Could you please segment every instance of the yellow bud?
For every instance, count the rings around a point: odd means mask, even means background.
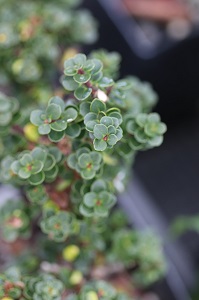
[[[24,61],[23,59],[17,59],[12,65],[12,70],[14,74],[19,74],[21,71],[23,67]]]
[[[70,284],[75,285],[77,285],[81,283],[83,279],[83,276],[81,272],[79,271],[73,271],[71,275],[69,280]]]
[[[103,159],[104,163],[108,164],[109,165],[113,166],[117,165],[118,162],[117,159],[116,159],[105,153],[103,153]]]
[[[0,36],[0,43],[2,43],[6,42],[7,38],[7,35],[5,33],[1,33]]]
[[[1,298],[1,300],[15,300],[12,298],[8,297],[5,297]]]
[[[36,126],[30,123],[28,123],[24,128],[24,132],[25,136],[29,141],[34,142],[38,142],[39,138],[40,137]]]
[[[97,293],[93,291],[91,291],[86,294],[86,299],[89,300],[99,300]]]
[[[77,54],[77,49],[73,48],[70,48],[68,49],[64,52],[62,57],[61,62],[63,64],[65,60],[69,59],[73,57]]]
[[[59,209],[58,205],[55,204],[52,200],[48,200],[44,205],[44,207],[43,205],[44,209],[52,209],[56,212],[60,210]]]
[[[80,251],[79,247],[75,245],[70,245],[66,247],[65,247],[62,254],[63,254],[63,258],[67,261],[71,261],[70,262],[74,261],[77,257],[79,255]]]

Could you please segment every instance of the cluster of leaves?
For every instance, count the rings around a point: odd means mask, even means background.
[[[52,95],[53,89],[49,83],[54,81],[54,68],[59,69],[63,60],[70,56],[71,51],[76,52],[75,48],[69,48],[80,44],[89,44],[94,42],[97,37],[97,24],[90,12],[85,9],[76,9],[76,7],[81,1],[77,0],[71,1],[46,1],[40,0],[36,1],[32,0],[22,0],[20,7],[14,0],[7,1],[1,0],[0,3],[1,8],[0,15],[0,56],[1,66],[0,77],[1,85],[12,85],[11,87],[15,93],[22,93],[20,98],[24,99],[24,104],[27,104],[27,96],[29,100],[37,98],[42,99],[43,94]]]
[[[179,216],[173,223],[171,229],[173,234],[178,236],[179,235],[183,234],[188,231],[194,231],[198,233],[199,231],[199,215],[195,215],[193,216]]]
[[[114,80],[118,78],[119,74],[119,69],[121,60],[121,56],[116,52],[108,52],[108,51],[104,49],[100,49],[100,50],[93,50],[89,56],[92,60],[92,58],[99,59],[103,64],[103,72],[105,76],[113,78]]]
[[[127,300],[130,298],[125,295],[121,293],[118,293],[115,288],[114,288],[110,285],[107,283],[103,281],[95,281],[97,282],[92,282],[84,286],[77,297],[77,295],[71,295],[65,299],[70,300],[80,300],[84,299],[93,300]]]
[[[128,138],[128,144],[132,149],[137,150],[150,148],[161,145],[163,140],[163,135],[166,131],[166,125],[162,122],[160,120],[160,116],[156,113],[152,113],[148,114],[144,113],[140,113],[134,118],[133,119],[131,115],[126,115],[125,121],[124,123],[124,127],[126,131],[126,136],[131,135],[131,138]]]
[[[11,151],[16,152],[19,148],[21,146],[24,144],[24,139],[20,137],[16,134],[15,126],[11,127],[17,123],[20,123],[19,102],[14,98],[8,97],[2,93],[0,93],[0,155],[1,157],[4,153],[4,152],[8,153],[8,147],[10,147]]]
[[[18,300],[18,299],[31,300],[41,299],[42,300],[55,300],[62,299],[62,294],[64,287],[62,282],[51,275],[39,275],[35,277],[31,277],[22,276],[18,269],[9,268],[5,273],[0,275],[0,295],[1,299]]]
[[[57,96],[50,99],[46,108],[32,111],[30,117],[32,124],[38,128],[38,136],[44,137],[44,143],[48,142],[48,146],[42,146],[36,145],[32,151],[25,149],[14,157],[7,156],[1,161],[2,175],[6,182],[10,181],[22,185],[31,185],[40,186],[37,190],[28,188],[27,195],[32,202],[39,204],[45,203],[51,197],[43,186],[51,182],[56,182],[55,191],[64,190],[71,186],[71,196],[74,200],[75,187],[79,188],[77,174],[82,178],[82,187],[78,192],[73,203],[75,211],[86,217],[107,217],[112,207],[116,202],[115,193],[117,189],[118,175],[122,168],[124,173],[123,177],[128,176],[129,163],[138,150],[160,145],[163,139],[163,134],[166,129],[166,125],[160,121],[158,114],[142,113],[136,115],[129,113],[129,103],[124,103],[122,108],[118,105],[113,105],[114,98],[112,94],[124,92],[122,98],[126,99],[126,91],[132,90],[131,80],[120,80],[116,83],[110,78],[103,76],[103,65],[101,61],[95,58],[89,59],[83,54],[79,54],[65,62],[64,76],[62,82],[64,87],[73,92],[75,99],[72,99],[70,94],[67,102]],[[102,179],[110,179],[113,184],[110,189]],[[41,228],[48,233],[51,227],[48,223]],[[62,144],[68,146],[66,159],[63,155],[64,150]],[[42,139],[36,138],[35,143],[42,143]],[[51,143],[57,143],[58,147],[53,147]],[[101,96],[99,92],[103,93],[102,99],[95,98]],[[83,200],[78,200],[79,195]],[[37,197],[42,198],[38,202]]]
[[[13,132],[18,134],[20,140],[25,141],[14,151],[7,146],[7,155],[3,154],[1,162],[1,181],[20,186],[28,204],[18,210],[9,204],[3,209],[2,222],[6,223],[4,237],[11,236],[10,240],[14,241],[20,238],[25,239],[38,233],[39,246],[42,250],[37,253],[41,262],[41,270],[43,261],[50,262],[57,262],[55,268],[59,277],[67,289],[71,290],[70,294],[77,291],[77,286],[82,289],[79,294],[70,295],[68,299],[84,299],[95,300],[100,299],[121,300],[128,299],[123,295],[118,295],[114,289],[103,282],[92,283],[84,286],[84,282],[92,276],[91,271],[100,265],[107,266],[111,270],[113,265],[118,263],[131,274],[132,270],[127,268],[136,266],[136,272],[134,278],[141,284],[151,284],[164,274],[165,268],[161,244],[152,236],[121,228],[128,226],[121,212],[110,213],[116,202],[116,193],[123,188],[137,150],[143,150],[157,146],[163,141],[163,135],[166,129],[165,123],[161,123],[158,115],[150,112],[157,97],[148,84],[139,82],[135,86],[135,78],[129,78],[115,82],[107,76],[113,72],[112,67],[108,65],[104,76],[103,69],[106,53],[102,54],[104,61],[99,60],[95,55],[88,58],[83,54],[79,54],[67,60],[64,65],[64,75],[61,80],[67,93],[63,98],[56,96],[51,98],[45,107],[42,103],[37,110],[26,110],[20,113],[10,105],[6,106],[6,112],[11,114],[11,119],[0,127],[2,132],[6,126],[8,133]],[[54,299],[61,299],[61,285],[52,279],[48,282],[43,276],[38,279],[27,279],[22,299],[51,299],[49,295]],[[5,145],[5,135],[0,141]],[[7,293],[6,297],[16,298]],[[32,230],[28,231],[33,222]],[[9,97],[7,103],[12,103]],[[36,224],[39,223],[41,232]]]
[[[126,229],[122,229],[114,233],[113,240],[113,245],[112,252],[115,258],[123,262],[127,268],[139,266],[133,274],[134,281],[142,285],[146,286],[154,282],[159,278],[165,273],[166,267],[160,245],[160,241],[155,235],[150,232],[138,232]]]
[[[0,220],[1,228],[3,236],[6,240],[10,242],[15,241],[18,237],[23,238],[29,238],[30,236],[31,225],[30,224],[33,213],[33,211],[31,212],[27,205],[26,206],[22,200],[18,201],[14,201],[10,200],[11,201],[7,201],[0,211]]]
[[[48,134],[49,139],[53,142],[57,142],[61,140],[65,135],[65,133],[70,135],[70,131],[73,135],[73,129],[77,128],[72,125],[68,127],[68,124],[72,122],[76,119],[78,115],[78,111],[76,105],[70,105],[66,106],[63,100],[59,97],[54,97],[49,100],[48,105],[45,111],[39,110],[35,110],[31,112],[30,121],[36,126],[38,126],[38,131],[40,135],[44,135]]]
[[[123,294],[116,291],[116,289],[109,284],[103,281],[93,281],[88,283],[83,286],[78,294],[72,294],[68,296],[64,296],[64,283],[60,280],[51,275],[45,274],[40,274],[31,278],[27,276],[23,276],[17,268],[9,268],[4,274],[0,274],[0,296],[2,300],[17,300],[21,299],[26,300],[34,300],[38,299],[43,300],[79,300],[83,299],[92,300],[129,300],[130,298]]]

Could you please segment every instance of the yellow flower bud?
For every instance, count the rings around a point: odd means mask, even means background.
[[[61,64],[63,65],[64,61],[73,57],[77,54],[77,49],[73,48],[70,48],[68,49],[64,52],[61,60]]]
[[[17,59],[17,61],[16,59],[12,65],[12,70],[14,74],[19,74],[20,73],[22,69],[24,64],[24,60],[22,59]]]
[[[86,294],[86,299],[89,300],[99,300],[97,293],[93,291],[91,291]]]
[[[12,298],[8,297],[5,297],[1,298],[1,300],[15,300]]]
[[[1,33],[0,36],[0,43],[5,43],[7,39],[7,35],[5,33]]]
[[[28,123],[24,128],[24,132],[25,136],[29,141],[34,142],[38,142],[39,138],[40,137],[36,126],[30,123]]]
[[[83,276],[81,272],[79,271],[73,271],[70,277],[69,281],[71,285],[77,285],[81,283],[83,279]]]
[[[70,245],[66,247],[65,247],[62,254],[63,254],[63,258],[67,261],[71,261],[70,262],[74,261],[77,257],[79,255],[80,251],[79,247],[75,245]]]
[[[53,202],[52,200],[48,200],[44,205],[44,207],[43,205],[44,209],[51,209],[55,211],[56,212],[60,211],[59,210],[59,209],[58,205]]]

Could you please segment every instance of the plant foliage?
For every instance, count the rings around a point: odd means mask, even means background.
[[[21,110],[17,100],[1,94],[0,122],[1,142],[1,182],[12,184],[20,188],[25,200],[9,202],[2,208],[0,221],[2,225],[4,239],[13,242],[19,239],[33,239],[37,252],[39,266],[31,276],[27,276],[32,267],[31,262],[35,254],[29,254],[28,262],[19,264],[17,269],[9,269],[0,279],[0,295],[3,300],[18,299],[44,300],[48,299],[87,300],[124,300],[129,299],[103,280],[116,264],[123,273],[125,269],[133,276],[134,281],[145,286],[154,282],[165,273],[165,265],[161,245],[157,238],[151,233],[140,233],[132,229],[127,229],[127,222],[122,212],[117,210],[111,211],[117,200],[117,193],[123,190],[129,176],[131,165],[138,150],[145,150],[161,145],[166,128],[158,114],[150,112],[157,98],[149,83],[142,83],[133,77],[115,81],[110,76],[117,68],[113,69],[112,64],[106,64],[106,55],[119,62],[118,56],[100,52],[98,56],[95,52],[88,58],[83,54],[78,54],[64,62],[64,74],[60,79],[66,91],[65,97],[53,96],[45,106],[41,104],[36,110]],[[107,274],[99,276],[99,264],[107,268]],[[52,19],[48,26],[53,26]]]

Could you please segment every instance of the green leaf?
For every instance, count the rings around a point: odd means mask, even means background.
[[[107,189],[107,187],[105,181],[101,179],[97,180],[93,183],[91,187],[91,191],[96,192],[94,193],[98,193]]]
[[[113,119],[110,117],[105,116],[100,119],[100,123],[105,125],[107,127],[111,125],[113,125]]]
[[[160,135],[165,133],[167,131],[167,127],[166,124],[165,124],[161,122],[161,123],[158,124],[158,134],[160,134]]]
[[[73,58],[71,58],[67,59],[64,63],[64,68],[66,69],[70,67],[70,68],[75,66],[75,63]]]
[[[123,136],[123,130],[119,127],[116,131],[115,135],[117,136],[118,140],[120,140]]]
[[[94,149],[97,151],[104,151],[107,147],[107,143],[103,140],[94,139]]]
[[[31,185],[38,185],[42,183],[44,181],[45,177],[44,172],[40,172],[40,173],[33,175],[32,174],[28,180]]]
[[[157,136],[153,138],[148,141],[149,145],[153,147],[156,147],[161,145],[163,141],[163,137],[161,136]]]
[[[132,148],[130,149],[137,150],[143,149],[143,147],[142,143],[138,142],[134,137],[130,137],[132,138],[129,138],[128,142],[130,147]]]
[[[56,162],[55,158],[50,154],[48,154],[43,168],[44,171],[48,171],[50,170],[55,166]]]
[[[34,160],[39,160],[43,162],[44,164],[47,154],[45,150],[39,147],[34,148],[31,152],[31,155]]]
[[[22,178],[22,179],[26,179],[30,177],[31,176],[31,172],[26,168],[28,167],[24,167],[20,168],[20,169],[18,173],[18,176]]]
[[[0,99],[0,110],[1,112],[5,112],[9,110],[11,107],[11,105],[10,101],[8,101],[5,97],[4,99]],[[3,94],[0,95],[1,97],[2,95]]]
[[[90,193],[85,194],[84,199],[83,198],[84,204],[88,207],[93,207],[95,205],[95,201],[97,197],[96,193],[92,192],[88,192]]]
[[[81,174],[82,178],[89,180],[90,179],[94,178],[96,173],[95,174],[95,170],[91,169],[85,169],[81,171]]]
[[[18,173],[21,167],[21,165],[19,161],[17,160],[13,162],[12,161],[11,167],[10,167],[12,171],[16,174]]]
[[[89,154],[94,164],[98,164],[97,165],[101,163],[102,159],[102,158],[101,154],[94,151],[90,152]]]
[[[56,120],[60,118],[62,111],[61,112],[61,107],[59,105],[55,104],[51,103],[53,104],[49,104],[46,110],[46,114],[47,118],[51,119],[52,120]]]
[[[150,122],[155,123],[160,122],[160,118],[159,114],[155,113],[151,113],[150,115],[149,113],[147,120],[148,118],[148,122]]]
[[[43,162],[39,161],[34,161],[34,163],[31,170],[31,174],[35,174],[39,173],[42,169],[44,165]]]
[[[111,146],[115,145],[116,144],[118,140],[116,135],[112,134],[110,134],[108,138],[107,143]]]
[[[130,81],[120,80],[116,82],[116,87],[123,90],[127,90],[127,89],[131,88],[132,85]]]
[[[73,121],[77,118],[78,114],[77,110],[75,108],[71,107],[68,108],[67,107],[63,114],[63,118],[69,123]]]
[[[147,120],[147,114],[141,113],[140,114],[136,116],[136,122],[140,127],[144,127]]]
[[[65,131],[65,134],[73,138],[75,138],[79,136],[81,132],[81,126],[78,124],[71,124],[73,125],[69,125]]]
[[[79,86],[79,84],[75,81],[74,80],[72,77],[64,76],[63,78],[62,76],[61,82],[62,80],[62,84],[65,89],[69,91],[73,91],[77,89]]]
[[[73,153],[69,155],[67,159],[67,163],[68,165],[71,169],[75,169],[76,168],[77,160],[76,155],[77,154]]]
[[[81,154],[78,158],[78,165],[82,168],[86,168],[92,161],[90,155],[86,153]]]
[[[43,124],[39,126],[38,129],[39,134],[44,135],[48,134],[49,132],[50,134],[51,129],[49,124]]]
[[[1,113],[0,116],[0,126],[4,126],[8,125],[11,121],[12,120],[12,116],[11,112],[3,112],[5,113]]]
[[[111,112],[109,115],[110,117],[118,119],[119,123],[119,126],[121,124],[123,120],[121,114],[118,112]]]
[[[65,109],[65,102],[60,97],[56,96],[54,97],[53,97],[49,100],[48,104],[55,104],[59,106],[60,106],[62,111]]]
[[[89,88],[85,86],[81,86],[79,87],[75,90],[74,95],[78,100],[84,100],[88,98],[91,94],[92,90],[92,88]]]
[[[99,217],[107,217],[108,216],[108,212],[107,209],[102,206],[95,206],[94,209],[95,215],[97,215]]]
[[[85,206],[86,205],[81,204],[79,208],[79,210],[82,215],[86,217],[92,217],[93,213],[93,211]]]
[[[41,125],[42,123],[43,125],[43,120],[41,118],[42,115],[44,114],[43,111],[39,110],[35,110],[31,112],[30,119],[31,123],[37,126]]]
[[[65,131],[59,131],[61,132],[51,130],[51,131],[48,135],[49,139],[53,142],[58,142],[63,139],[63,138],[65,135]]]
[[[33,159],[32,159],[31,155],[26,153],[27,154],[24,154],[20,160],[19,160],[21,165],[25,166],[29,164],[31,164]]]
[[[45,171],[45,175],[46,181],[49,181],[47,182],[54,180],[56,177],[58,173],[59,169],[57,165],[56,165],[48,171]]]
[[[93,61],[93,60],[90,59],[88,60],[84,63],[83,70],[87,71],[91,71],[93,68],[94,70],[95,64]]]
[[[55,131],[59,131],[57,132],[65,130],[67,128],[67,124],[65,120],[58,120],[54,122],[53,121],[50,125],[50,128]]]
[[[103,76],[103,74],[101,71],[95,74],[93,74],[91,78],[92,82],[99,82]]]
[[[84,74],[77,74],[73,77],[76,82],[81,84],[84,83],[88,82],[90,80],[91,76],[90,74],[86,73]]]
[[[135,120],[129,120],[126,125],[126,129],[128,133],[133,134],[134,134],[134,133],[138,128],[137,124],[133,121]]]
[[[99,85],[101,88],[105,88],[113,85],[114,83],[114,82],[111,78],[105,77],[104,77],[100,80]]]
[[[100,60],[96,59],[92,59],[92,61],[93,61],[95,66],[94,67],[91,72],[93,74],[94,74],[98,73],[102,70],[103,66]]]
[[[144,131],[143,132],[143,128],[139,128],[134,132],[134,136],[137,141],[141,143],[146,143],[147,141],[147,137]]]
[[[67,76],[73,76],[77,74],[77,69],[76,69],[73,67],[71,66],[69,66],[64,69],[64,74]]]
[[[98,99],[94,99],[91,104],[90,107],[90,111],[98,114],[100,111],[106,111],[106,104],[100,100]]]
[[[94,127],[94,135],[97,139],[101,139],[105,137],[108,133],[108,129],[105,125],[101,124],[96,124]]]
[[[75,56],[73,59],[74,62],[77,67],[78,65],[78,68],[82,68],[86,62],[87,59],[85,54],[80,53],[76,55]]]
[[[144,128],[144,131],[147,136],[152,137],[156,136],[158,133],[158,123],[147,123]]]
[[[54,157],[57,163],[61,161],[62,157],[62,153],[57,147],[53,146],[54,147],[51,147],[48,149],[49,153],[50,154]]]
[[[84,123],[86,126],[87,122],[92,121],[96,121],[97,119],[97,115],[94,113],[91,112],[87,114],[86,115],[84,118]]]
[[[84,116],[90,112],[90,103],[86,102],[82,102],[81,104],[80,102],[80,113],[83,117]]]
[[[86,124],[86,128],[89,132],[93,132],[95,125],[98,124],[97,121],[88,121]]]
[[[131,148],[130,145],[123,143],[121,144],[120,144],[117,150],[120,155],[124,157],[131,157],[134,151],[134,144]],[[137,144],[139,143],[135,140],[135,141]],[[133,151],[132,149],[133,147]],[[140,149],[139,147],[138,149]],[[139,145],[140,147],[140,144]],[[141,147],[142,149],[142,146]]]
[[[117,130],[114,126],[110,125],[109,127],[108,125],[108,134],[116,134],[116,130]]]

